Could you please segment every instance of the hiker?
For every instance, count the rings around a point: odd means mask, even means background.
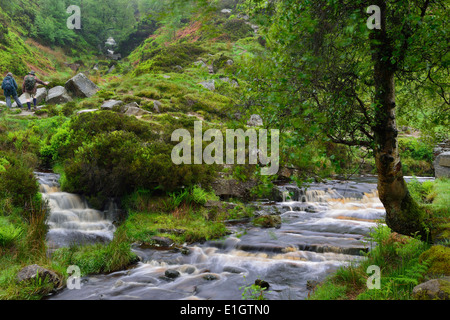
[[[4,95],[6,99],[6,103],[8,108],[12,107],[11,95],[16,102],[19,108],[23,108],[23,106],[20,101],[18,97],[17,92],[18,87],[17,83],[13,77],[13,73],[9,72],[3,81],[1,88],[4,90]]]
[[[31,99],[33,99],[34,108],[36,107],[37,103],[36,95],[37,89],[37,85],[40,84],[46,86],[50,83],[44,82],[38,79],[34,71],[30,71],[28,75],[24,78],[24,81],[22,86],[22,90],[25,95],[26,100],[27,102],[28,110],[31,110]]]

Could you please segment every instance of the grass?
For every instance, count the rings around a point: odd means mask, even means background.
[[[21,232],[13,232],[14,236],[8,245],[0,245],[0,299],[21,300],[38,300],[45,296],[56,289],[54,284],[46,280],[38,279],[36,281],[18,282],[16,279],[18,273],[23,267],[34,264],[55,271],[63,280],[63,269],[60,265],[55,264],[47,257],[46,252],[45,238],[47,227],[45,222],[46,216],[46,207],[41,205],[35,205],[35,206],[25,209],[25,213],[10,215],[8,218],[4,217],[0,217],[5,226],[7,220],[17,230]],[[25,216],[29,218],[24,219]]]
[[[71,265],[79,266],[82,276],[93,274],[107,273],[125,269],[127,267],[137,261],[137,256],[131,252],[131,244],[127,237],[125,229],[123,227],[119,227],[115,234],[113,241],[106,245],[100,244],[81,246],[75,246],[68,248],[62,248],[55,251],[51,259],[58,265],[62,266],[66,269]]]
[[[132,213],[125,223],[128,237],[133,241],[147,243],[151,244],[153,236],[160,236],[169,238],[178,244],[198,242],[220,238],[228,233],[224,223],[217,221],[208,221],[201,213],[185,208],[181,208],[171,214],[161,213]],[[170,232],[174,230],[181,230],[181,232]]]

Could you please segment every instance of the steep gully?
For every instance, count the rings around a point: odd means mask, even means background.
[[[131,269],[104,275],[96,275],[83,278],[80,290],[65,289],[48,299],[68,300],[127,299],[163,300],[186,299],[242,300],[242,287],[252,285],[256,279],[263,279],[271,285],[265,297],[275,300],[299,300],[307,298],[312,283],[322,280],[341,266],[364,259],[362,252],[368,252],[370,245],[365,237],[386,214],[376,191],[376,180],[370,178],[356,181],[332,181],[322,184],[313,184],[306,190],[290,185],[279,186],[275,197],[278,202],[256,202],[258,215],[280,215],[282,220],[281,227],[264,229],[248,223],[229,224],[229,228],[233,233],[224,239],[188,246],[187,251],[173,250],[159,250],[133,245],[133,250],[140,258],[141,262]],[[48,221],[49,227],[48,239],[49,247],[54,249],[76,243],[109,242],[113,237],[115,228],[113,224],[114,207],[104,213],[89,208],[86,202],[76,195],[59,192],[58,175],[36,172],[44,198],[49,200],[51,211]]]

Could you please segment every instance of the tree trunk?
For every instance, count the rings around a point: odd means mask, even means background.
[[[378,178],[378,186],[379,196],[386,210],[386,223],[393,231],[405,235],[419,234],[422,240],[426,240],[427,234],[424,222],[425,218],[425,213],[410,195],[405,181],[403,177],[402,168],[398,147],[398,133],[395,114],[395,66],[392,62],[393,52],[389,38],[386,31],[385,1],[378,1],[381,9],[381,30],[375,30],[372,34],[372,44],[374,68],[376,115],[376,124],[374,128],[375,145],[374,149]]]

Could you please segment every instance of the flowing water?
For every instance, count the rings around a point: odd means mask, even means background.
[[[51,250],[72,245],[77,245],[110,242],[113,238],[115,228],[111,220],[107,218],[108,213],[89,208],[87,202],[77,195],[68,193],[61,192],[59,185],[59,175],[48,173],[35,173],[40,185],[40,190],[44,199],[48,201],[50,212],[48,220],[49,230],[47,237],[48,247]]]
[[[262,215],[280,215],[282,223],[278,228],[258,228],[247,222],[229,224],[229,228],[233,233],[224,239],[186,247],[187,250],[158,250],[133,244],[133,250],[142,260],[130,269],[105,275],[96,275],[83,278],[80,291],[66,289],[48,299],[76,300],[85,299],[134,299],[163,300],[186,299],[242,300],[243,287],[252,285],[256,279],[262,279],[271,285],[266,295],[267,299],[289,300],[306,299],[313,283],[322,280],[341,266],[364,259],[361,253],[370,249],[365,237],[385,214],[383,206],[378,198],[374,181],[352,182],[331,181],[325,184],[314,184],[306,191],[293,185],[279,186],[274,198],[279,202],[259,202],[254,204],[257,208],[256,213]],[[111,239],[114,230],[111,224],[100,212],[87,208],[86,203],[76,196],[62,193],[58,191],[41,179],[45,195],[50,201],[53,209],[49,222],[50,226],[49,241],[61,246],[73,241],[102,238]]]

